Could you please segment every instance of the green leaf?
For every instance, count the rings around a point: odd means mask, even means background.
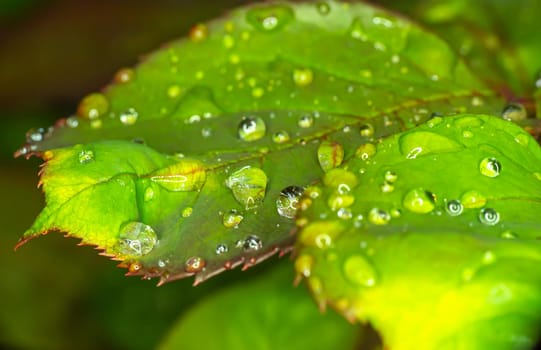
[[[437,117],[418,127],[392,136],[373,146],[373,152],[349,159],[343,167],[331,170],[323,178],[323,186],[309,189],[301,207],[305,209],[297,221],[302,227],[297,243],[298,253],[295,265],[298,274],[307,278],[308,285],[321,305],[330,304],[350,319],[370,322],[382,335],[385,346],[394,349],[448,349],[461,348],[476,349],[531,348],[539,336],[541,317],[541,273],[535,267],[541,259],[539,213],[541,209],[541,148],[533,138],[515,124],[490,116],[461,115],[453,117]]]
[[[321,313],[307,295],[304,288],[294,288],[291,283],[293,276],[289,264],[281,264],[280,268],[248,282],[225,289],[198,303],[172,327],[159,349],[191,349],[195,348],[216,349],[326,349],[334,348],[341,349],[352,349],[361,341],[368,346],[370,339],[359,339],[359,332],[362,328],[349,324],[335,313]],[[363,330],[363,336],[367,337],[371,333],[367,330]]]
[[[261,4],[235,10],[227,18],[193,28],[189,38],[174,42],[153,54],[135,69],[124,69],[115,74],[115,82],[100,93],[93,93],[82,99],[76,116],[61,120],[52,128],[28,132],[28,143],[16,153],[28,156],[37,154],[47,160],[41,180],[48,204],[22,241],[55,230],[77,237],[104,250],[104,254],[123,261],[122,266],[130,266],[130,273],[161,277],[162,282],[196,273],[196,282],[243,263],[247,267],[279,251],[287,251],[292,243],[295,211],[302,188],[320,179],[324,169],[339,165],[342,157],[351,157],[359,143],[408,129],[436,114],[452,114],[458,112],[499,113],[502,102],[497,94],[477,79],[442,40],[401,18],[368,5],[333,2],[325,6],[313,4]]]

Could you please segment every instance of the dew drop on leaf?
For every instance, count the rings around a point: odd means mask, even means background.
[[[449,216],[457,216],[461,215],[464,209],[464,207],[460,201],[455,199],[451,200],[448,200],[445,205],[445,210]]]
[[[350,36],[355,39],[363,41],[367,41],[368,40],[368,36],[362,22],[359,18],[355,18],[351,24],[350,28],[349,29]]]
[[[196,24],[190,29],[189,36],[192,42],[199,42],[203,41],[207,38],[208,34],[208,29],[206,25],[204,24]]]
[[[264,200],[267,183],[267,176],[264,171],[256,167],[246,166],[232,173],[226,181],[225,184],[232,192],[237,201],[244,206],[246,210],[254,209]]]
[[[290,186],[283,189],[280,193],[276,203],[277,210],[280,216],[291,219],[295,217],[297,210],[299,206],[299,201],[304,192],[303,188],[299,186]]]
[[[150,175],[150,180],[169,191],[175,192],[184,191],[197,191],[204,185],[206,178],[206,171],[203,163],[197,160],[189,159],[183,159],[178,162],[165,168],[158,170]]]
[[[501,164],[497,159],[493,158],[484,158],[480,163],[479,168],[482,175],[493,178],[499,176],[502,168]]]
[[[367,287],[373,287],[377,282],[377,274],[374,268],[370,262],[363,256],[359,255],[355,255],[348,258],[344,264],[343,268],[344,274],[347,280],[352,283],[356,285]]]
[[[151,252],[157,242],[157,236],[153,228],[143,223],[133,221],[135,222],[129,222],[123,225],[120,230],[118,248],[120,254],[128,256],[142,256]]]
[[[107,113],[109,109],[109,102],[107,98],[101,93],[93,93],[84,97],[79,104],[77,111],[77,114],[81,117],[92,120],[100,117]]]
[[[279,30],[285,27],[294,17],[293,11],[290,7],[283,5],[266,5],[254,8],[247,12],[246,17],[248,22],[257,29],[263,32],[271,32]]]
[[[329,208],[333,211],[335,211],[341,208],[346,208],[350,206],[354,203],[355,199],[355,197],[349,194],[341,194],[337,192],[331,194],[328,199],[327,202]]]
[[[479,211],[479,215],[478,216],[479,220],[482,224],[491,226],[495,225],[500,221],[500,217],[499,213],[495,210],[491,208],[484,208]]]
[[[88,163],[94,160],[94,152],[91,150],[87,149],[81,151],[78,156],[79,163],[84,164]]]
[[[184,270],[189,273],[196,273],[202,271],[206,265],[206,262],[203,258],[199,257],[191,257],[185,262],[184,266]]]
[[[344,148],[340,143],[332,141],[322,141],[317,150],[317,155],[319,163],[323,171],[327,172],[332,169],[340,166],[344,158]]]
[[[341,208],[337,210],[337,217],[343,220],[348,220],[352,218],[353,216],[353,214],[349,208]]]
[[[290,136],[288,132],[283,130],[281,131],[277,131],[277,132],[273,134],[272,139],[274,143],[281,144],[287,142],[290,140]]]
[[[71,128],[77,128],[79,125],[79,118],[76,116],[71,116],[66,119],[66,125]]]
[[[316,8],[319,14],[324,15],[325,15],[329,14],[331,9],[329,4],[325,1],[321,1],[316,4]]]
[[[372,124],[365,124],[360,127],[360,135],[364,137],[372,137],[374,134],[375,130]]]
[[[307,128],[311,127],[314,123],[314,118],[313,116],[309,114],[304,114],[306,115],[301,116],[298,121],[298,126],[302,128]]]
[[[133,80],[135,73],[133,69],[129,68],[123,68],[119,70],[118,70],[114,77],[114,81],[119,84],[125,84]]]
[[[256,251],[262,248],[263,246],[262,242],[260,238],[254,235],[250,235],[245,239],[243,243],[243,247],[244,251]]]
[[[146,188],[144,194],[144,201],[147,202],[151,201],[154,197],[155,193],[152,187],[151,188],[150,186]]]
[[[385,181],[390,182],[388,183],[393,183],[397,181],[398,177],[396,173],[390,170],[387,170],[384,176]]]
[[[301,254],[301,255],[297,257],[294,264],[296,272],[304,277],[310,277],[315,261],[314,257],[311,255],[305,254]]]
[[[375,145],[371,143],[361,144],[355,151],[355,156],[363,160],[367,160],[375,155],[377,151],[377,149]]]
[[[227,253],[228,251],[229,250],[227,245],[225,244],[219,244],[216,248],[215,252],[217,255],[221,255]]]
[[[313,74],[312,70],[308,69],[295,69],[293,73],[293,79],[294,83],[298,86],[306,86],[311,84],[313,80]]]
[[[225,213],[224,214],[222,220],[224,226],[228,228],[231,228],[236,227],[241,223],[244,218],[244,217],[241,213],[234,209],[232,209]]]
[[[239,123],[238,130],[238,135],[240,139],[248,142],[255,141],[260,139],[265,136],[266,131],[266,127],[265,123],[261,118],[257,117],[246,117]]]
[[[510,121],[519,121],[523,120],[527,118],[527,112],[524,106],[520,104],[515,103],[511,103],[507,105],[506,105],[503,110],[501,115],[503,119]]]
[[[508,230],[506,230],[500,234],[500,237],[506,239],[515,239],[519,236],[517,234],[512,231]]]
[[[465,208],[478,208],[483,207],[486,203],[486,199],[482,194],[477,191],[473,190],[464,193],[461,197],[460,201],[464,207]]]
[[[368,221],[375,225],[384,225],[388,224],[391,218],[390,214],[386,211],[375,207],[370,210],[368,214]]]
[[[37,129],[30,129],[26,134],[26,141],[29,143],[34,143],[43,141],[43,140],[45,136],[45,129],[43,128],[39,128]]]
[[[137,111],[133,108],[129,108],[121,114],[119,118],[122,124],[125,125],[134,125],[138,119],[138,115]]]
[[[417,188],[411,190],[407,192],[403,199],[402,203],[406,209],[412,212],[420,214],[424,214],[429,213],[434,210],[435,206],[435,197],[432,193],[421,188]]]
[[[356,187],[358,184],[358,180],[357,176],[353,173],[347,170],[340,168],[335,168],[330,170],[324,175],[323,182],[325,186],[338,189],[340,188],[342,191]]]
[[[191,216],[193,212],[193,208],[191,207],[187,207],[183,209],[182,213],[182,217],[185,218],[189,217]]]

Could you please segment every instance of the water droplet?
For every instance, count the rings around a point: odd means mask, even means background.
[[[347,194],[344,194],[334,193],[329,196],[327,203],[329,207],[332,211],[335,211],[341,208],[349,207],[350,206],[354,203],[355,199],[355,197],[351,195]]]
[[[333,240],[337,238],[344,230],[340,221],[336,220],[337,221],[323,221],[313,222],[305,226],[300,233],[299,238],[299,242],[304,245],[308,246],[317,247],[323,249],[327,248],[331,245]]]
[[[294,83],[298,86],[306,86],[311,84],[313,80],[313,71],[307,68],[305,69],[295,69],[293,73],[293,79]]]
[[[293,11],[290,7],[281,5],[264,5],[262,6],[253,8],[247,12],[246,18],[248,22],[254,26],[257,29],[264,32],[271,32],[279,30],[288,24],[294,17]]]
[[[460,201],[455,199],[456,200],[450,200],[446,202],[445,209],[447,213],[451,216],[457,216],[461,215],[464,209],[464,207]]]
[[[167,91],[167,95],[171,98],[175,98],[179,96],[181,92],[181,88],[177,85],[172,85],[168,87]]]
[[[267,177],[264,171],[259,168],[249,166],[245,166],[231,174],[226,181],[226,186],[232,190],[234,196],[238,202],[244,205],[246,210],[254,209],[264,200],[267,183]]]
[[[392,210],[391,208],[390,214],[392,218],[399,218],[402,214],[401,210],[397,208],[393,208]]]
[[[243,247],[244,251],[256,251],[262,248],[263,246],[262,242],[259,237],[258,237],[254,235],[250,235],[244,240]]]
[[[77,128],[79,125],[79,118],[76,116],[71,116],[66,119],[66,125],[71,128]]]
[[[495,210],[491,208],[484,208],[482,209],[481,209],[478,216],[479,220],[482,224],[491,226],[495,225],[499,222],[500,218],[500,217],[499,213]]]
[[[241,213],[234,209],[232,209],[223,215],[223,224],[225,227],[230,228],[236,227],[241,223],[244,218],[244,217]]]
[[[151,201],[154,197],[155,193],[152,187],[148,187],[145,189],[144,196],[144,201],[147,202]]]
[[[472,190],[464,193],[461,197],[460,201],[464,207],[465,208],[478,208],[483,207],[486,203],[486,198],[480,193],[474,190]]]
[[[277,200],[276,201],[276,205],[278,213],[282,216],[291,219],[295,217],[297,210],[299,206],[299,201],[304,192],[304,188],[297,186],[290,186],[285,188],[281,191]]]
[[[370,124],[365,124],[360,127],[360,135],[364,137],[371,137],[373,136],[375,131],[374,127]]]
[[[515,141],[521,145],[527,147],[531,138],[531,136],[525,133],[520,133],[515,136]]]
[[[484,158],[480,163],[479,168],[482,175],[493,178],[493,177],[497,177],[500,173],[502,168],[501,164],[497,159],[493,158]]]
[[[340,143],[332,141],[323,141],[319,146],[317,151],[317,155],[319,163],[323,171],[327,172],[332,169],[338,167],[342,163],[344,156],[344,148]]]
[[[375,145],[371,143],[366,143],[368,144],[363,144],[359,146],[356,150],[355,155],[356,157],[366,161],[367,160],[372,157],[376,154],[377,150]]]
[[[386,172],[384,176],[385,180],[386,181],[392,183],[396,182],[396,181],[398,177],[396,173],[390,170],[389,170],[387,171]]]
[[[191,216],[193,212],[193,208],[191,207],[187,207],[183,209],[182,213],[182,217],[185,218],[189,217]]]
[[[266,131],[266,127],[265,123],[261,118],[257,117],[244,117],[238,127],[238,134],[239,138],[243,140],[248,142],[255,141],[260,139],[265,136]]]
[[[399,140],[400,150],[402,154],[406,156],[407,159],[415,159],[421,154],[424,156],[434,153],[448,152],[458,150],[462,148],[462,146],[453,140],[445,136],[431,132],[423,131],[413,131],[402,135]]]
[[[403,202],[404,207],[410,211],[415,213],[424,214],[429,213],[434,210],[435,206],[435,197],[432,193],[421,188],[419,188],[408,191],[404,197]]]
[[[204,24],[195,24],[190,30],[189,35],[190,39],[194,42],[199,42],[203,41],[207,38],[208,34],[208,29],[206,25]]]
[[[355,174],[347,170],[339,168],[334,168],[325,173],[323,180],[325,186],[338,189],[339,187],[344,188],[343,185],[346,185],[350,190],[358,185],[358,179]]]
[[[185,263],[184,268],[185,272],[191,273],[195,273],[199,272],[203,270],[206,264],[206,262],[203,258],[199,257],[190,257]]]
[[[93,93],[84,97],[79,104],[77,114],[81,117],[89,119],[95,119],[100,117],[107,113],[109,109],[109,102],[107,98],[103,94],[99,93]]]
[[[134,125],[136,122],[138,118],[138,114],[136,110],[132,108],[130,108],[123,112],[119,117],[122,124],[127,125]]]
[[[123,68],[119,70],[118,70],[114,77],[114,81],[119,84],[125,84],[133,80],[135,73],[133,69],[129,68]]]
[[[201,129],[201,133],[202,137],[207,138],[211,136],[212,136],[212,129],[209,127],[205,127]]]
[[[311,127],[314,123],[314,119],[312,115],[308,114],[304,114],[306,115],[301,116],[298,121],[298,126],[302,128],[307,128]]]
[[[219,244],[216,248],[215,252],[217,255],[221,255],[227,253],[228,251],[228,246],[225,244]]]
[[[375,207],[375,208],[371,209],[368,215],[368,222],[369,220],[372,224],[379,225],[383,225],[388,224],[391,218],[390,214],[386,211]]]
[[[509,230],[505,230],[507,231],[502,232],[500,236],[501,238],[508,239],[515,239],[519,236],[517,234]]]
[[[103,125],[103,121],[100,119],[95,119],[90,121],[90,127],[93,129],[100,129]]]
[[[177,192],[182,191],[197,191],[201,189],[205,182],[206,178],[206,171],[203,163],[197,160],[189,159],[182,159],[182,160],[165,168],[160,169],[151,174],[150,180],[158,184],[162,187],[169,191]]]
[[[345,276],[348,281],[356,285],[367,287],[373,287],[377,282],[377,274],[374,268],[370,262],[363,256],[359,255],[355,255],[348,258],[345,263],[343,268]]]
[[[297,273],[305,277],[310,277],[313,267],[315,263],[315,259],[310,255],[306,254],[302,254],[296,258],[294,265]]]
[[[483,255],[482,261],[484,265],[489,265],[495,262],[496,260],[496,256],[493,251],[487,250]]]
[[[275,143],[279,144],[287,142],[290,140],[290,136],[287,132],[282,130],[275,133],[274,133],[272,138]]]
[[[503,119],[510,121],[519,121],[523,120],[527,118],[527,112],[524,106],[520,104],[515,103],[511,103],[507,105],[506,105],[503,110],[501,115]]]
[[[43,140],[45,136],[45,130],[44,128],[40,128],[38,129],[30,129],[26,134],[26,139],[27,143],[34,143],[43,141]]]
[[[157,236],[154,230],[150,226],[140,222],[128,222],[121,227],[119,234],[118,250],[122,255],[133,256],[140,256],[145,255],[151,252],[157,242]]]
[[[350,26],[349,31],[351,37],[355,39],[363,41],[367,41],[368,40],[368,36],[364,26],[362,22],[359,18],[355,18]]]
[[[343,220],[348,220],[352,218],[354,216],[349,208],[339,208],[337,212],[337,217]]]
[[[319,14],[324,15],[325,15],[329,14],[331,9],[329,4],[328,3],[324,1],[321,1],[316,4],[316,8]]]
[[[94,160],[94,153],[92,150],[86,149],[87,150],[82,150],[79,154],[78,158],[80,163],[83,164],[89,163],[90,162]]]
[[[390,193],[394,191],[394,189],[395,189],[393,184],[387,181],[385,181],[380,187],[381,191],[384,193]]]

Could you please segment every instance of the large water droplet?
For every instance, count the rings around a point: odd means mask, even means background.
[[[482,175],[489,177],[496,177],[500,175],[501,169],[502,167],[500,162],[495,158],[484,158],[480,163],[479,168]]]
[[[520,104],[515,103],[511,103],[507,105],[506,105],[503,110],[501,115],[503,119],[511,121],[519,121],[523,120],[527,118],[527,112],[524,106]]]
[[[423,214],[429,213],[434,210],[435,206],[435,197],[432,193],[421,188],[419,188],[408,191],[404,197],[403,202],[404,207],[412,212],[416,213]]]
[[[150,175],[150,180],[158,184],[162,187],[169,191],[177,192],[180,191],[196,191],[202,188],[206,179],[206,171],[203,163],[197,160],[189,159],[182,159],[182,160],[165,168],[160,169]]]
[[[486,203],[486,198],[480,193],[474,190],[472,190],[464,193],[461,197],[460,202],[463,204],[464,208],[478,208],[483,207]]]
[[[281,191],[276,203],[278,213],[282,216],[291,219],[295,217],[297,210],[299,206],[299,201],[304,191],[303,187],[295,186],[290,186],[285,188]]]
[[[100,117],[107,113],[109,109],[109,102],[107,98],[103,94],[99,93],[93,93],[84,97],[79,104],[77,112],[78,115],[84,118],[91,119],[95,119]]]
[[[293,73],[293,79],[294,83],[298,86],[306,86],[311,84],[313,79],[313,74],[312,70],[305,68],[307,69],[295,69]]]
[[[482,224],[491,226],[495,225],[500,221],[500,217],[499,213],[495,210],[491,208],[485,208],[481,209],[478,216],[479,220]]]
[[[196,273],[202,271],[206,265],[206,262],[203,258],[199,257],[192,257],[185,261],[184,270],[189,273]]]
[[[460,201],[458,200],[448,200],[446,203],[445,208],[446,212],[451,216],[457,216],[461,215],[464,209],[464,207]]]
[[[257,29],[264,32],[274,32],[286,26],[294,17],[293,11],[290,7],[283,5],[262,5],[264,6],[255,7],[248,11],[246,15],[247,21]]]
[[[259,168],[249,166],[245,166],[231,174],[226,181],[226,186],[232,190],[234,196],[239,203],[243,204],[246,210],[254,209],[264,200],[267,183],[267,177],[264,171]]]
[[[238,127],[238,134],[239,138],[245,141],[250,141],[248,142],[255,141],[260,139],[265,136],[266,131],[266,127],[265,123],[261,118],[257,117],[244,117]]]
[[[391,219],[391,218],[390,214],[386,211],[376,207],[371,209],[368,215],[368,219],[372,224],[379,225],[383,225],[388,224],[388,223]]]
[[[338,167],[342,162],[344,158],[344,148],[340,143],[336,142],[327,141],[323,141],[319,146],[317,151],[317,155],[319,163],[323,171],[327,172],[332,169]]]
[[[236,227],[241,223],[244,218],[244,217],[241,213],[236,210],[232,209],[223,215],[223,225],[228,228],[231,228]]]
[[[157,242],[157,236],[154,230],[150,226],[140,222],[128,222],[121,227],[119,234],[119,238],[118,249],[120,254],[130,256],[140,256],[145,255],[151,252]]]
[[[345,263],[343,268],[344,274],[348,281],[356,285],[367,287],[373,287],[377,282],[377,274],[374,268],[371,263],[367,261],[366,257],[359,255],[355,255],[348,258]]]
[[[249,235],[244,241],[243,245],[243,249],[246,251],[256,251],[262,248],[263,246],[262,242],[260,238],[254,235]]]
[[[138,114],[136,110],[132,108],[130,108],[121,114],[119,118],[122,124],[127,125],[134,125],[136,122],[138,118]]]
[[[404,134],[400,137],[399,141],[401,153],[406,156],[407,159],[414,159],[422,154],[424,156],[434,153],[448,152],[460,149],[462,146],[450,138],[435,133],[423,131],[415,131]]]

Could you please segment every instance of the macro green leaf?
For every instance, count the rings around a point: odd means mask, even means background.
[[[90,94],[81,100],[76,115],[59,121],[54,127],[29,131],[27,143],[16,155],[40,155],[46,160],[41,180],[48,204],[22,241],[56,230],[82,239],[82,243],[95,245],[130,269],[129,273],[160,277],[162,282],[194,274],[199,282],[223,270],[242,264],[248,267],[272,254],[289,250],[293,242],[294,217],[297,204],[304,187],[320,179],[324,169],[339,165],[334,151],[350,158],[360,143],[408,129],[435,115],[462,112],[499,113],[505,101],[478,79],[442,40],[404,19],[371,5],[331,2],[322,4],[258,4],[235,10],[223,19],[194,26],[189,37],[172,43],[150,55],[136,68],[121,69],[104,92]]]
[[[349,319],[369,322],[382,334],[384,345],[393,349],[508,349],[531,348],[539,337],[541,318],[541,273],[535,267],[541,259],[539,212],[541,208],[541,147],[529,134],[515,124],[492,116],[458,115],[450,117],[436,117],[415,128],[386,138],[371,148],[365,144],[359,147],[374,151],[347,159],[343,166],[326,172],[322,184],[308,189],[302,208],[295,266],[299,276],[304,276],[317,301],[323,306],[328,303]]]

